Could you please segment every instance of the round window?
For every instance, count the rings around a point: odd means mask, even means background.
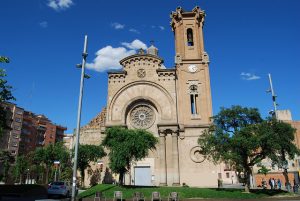
[[[146,105],[139,105],[132,109],[132,110],[130,114],[130,120],[133,127],[140,129],[146,129],[152,126],[155,120],[155,114],[152,108]]]

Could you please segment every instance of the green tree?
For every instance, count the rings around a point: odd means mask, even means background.
[[[61,170],[60,180],[64,181],[68,181],[72,182],[71,177],[72,179],[73,170],[72,172],[72,167],[70,166],[68,167],[63,168],[62,172]]]
[[[252,174],[252,167],[260,163],[263,159],[267,158],[271,159],[273,163],[282,164],[283,161],[286,161],[286,157],[293,159],[295,155],[300,153],[299,151],[293,142],[295,130],[289,124],[273,119],[262,120],[262,119],[257,109],[253,108],[244,108],[240,106],[233,106],[229,109],[221,108],[220,113],[213,117],[213,123],[214,123],[210,129],[205,131],[202,136],[199,137],[198,142],[201,148],[202,153],[209,159],[211,159],[215,162],[230,162],[239,171],[244,173],[245,192],[249,192],[250,177]],[[286,178],[287,180],[287,171],[286,174]]]
[[[61,170],[62,169],[67,166],[70,165],[70,159],[69,154],[65,147],[64,147],[62,143],[56,143],[54,144],[50,144],[44,147],[37,148],[34,153],[34,163],[43,165],[46,171],[45,182],[47,184],[49,180],[49,175],[51,168],[54,164],[54,161],[60,161]]]
[[[272,169],[268,169],[266,166],[262,165],[261,166],[259,170],[258,168],[258,173],[263,174],[266,176],[268,172],[272,171],[270,170]]]
[[[8,180],[9,175],[9,171],[11,166],[14,162],[15,160],[13,156],[11,155],[9,151],[3,151],[5,150],[1,151],[0,152],[0,165],[2,166],[0,166],[2,170],[2,176],[1,174],[2,180],[2,181],[7,182]]]
[[[252,167],[266,157],[265,148],[260,142],[267,136],[259,136],[255,133],[256,125],[260,124],[263,121],[257,109],[253,108],[246,108],[239,106],[232,106],[230,109],[222,108],[217,115],[213,117],[213,122],[214,124],[199,137],[198,142],[201,148],[202,153],[209,159],[215,162],[226,162],[232,164],[238,170],[242,171],[244,174],[245,191],[249,193],[250,176],[252,173],[251,167]]]
[[[105,154],[103,147],[100,145],[79,145],[78,154],[78,168],[80,171],[82,184],[84,181],[85,174],[84,172],[89,166],[90,168],[90,162],[95,162],[105,156],[106,156],[106,152]]]
[[[275,120],[277,119],[272,118],[262,124],[261,128],[262,127],[267,130],[268,130],[270,136],[269,143],[271,145],[268,157],[272,160],[273,165],[276,165],[284,169],[283,174],[285,178],[285,183],[288,184],[290,183],[288,177],[287,167],[285,167],[288,163],[287,159],[294,159],[295,155],[299,155],[300,151],[297,147],[294,142],[296,129],[291,126],[291,124],[281,121]]]
[[[23,155],[19,155],[21,156],[17,156],[15,164],[13,168],[13,173],[15,180],[19,179],[19,183],[22,184],[22,177],[26,172],[29,167],[29,162],[25,156]]]
[[[127,129],[120,127],[113,127],[106,130],[106,136],[101,144],[109,149],[110,168],[113,173],[119,173],[119,184],[123,186],[123,178],[125,173],[130,169],[130,165],[132,161],[138,161],[146,157],[151,149],[155,149],[155,146],[158,141],[151,133],[145,130],[137,130]]]
[[[5,70],[1,68],[0,69],[0,139],[3,134],[4,129],[9,129],[9,127],[7,124],[7,116],[6,112],[3,107],[3,103],[6,101],[13,100],[15,100],[11,92],[12,87],[11,86],[7,84],[7,80],[4,78],[7,76]],[[9,59],[8,57],[0,56],[0,63],[9,63]]]

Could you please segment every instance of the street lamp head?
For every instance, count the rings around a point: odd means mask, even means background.
[[[84,78],[88,79],[92,77],[91,76],[87,74],[84,74]]]
[[[80,63],[81,64],[76,64],[77,69],[78,68],[82,68],[82,64]]]
[[[86,58],[88,55],[88,53],[84,52],[82,53],[82,57]]]

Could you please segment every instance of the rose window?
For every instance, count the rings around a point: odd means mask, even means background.
[[[154,123],[155,119],[155,115],[153,109],[148,106],[144,105],[140,105],[136,107],[131,111],[130,119],[133,126],[133,127],[141,129],[146,129],[150,127]]]

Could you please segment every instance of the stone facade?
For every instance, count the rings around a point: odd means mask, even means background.
[[[101,112],[86,125],[82,127],[81,126],[80,133],[79,144],[81,144],[100,145],[101,142],[104,136],[103,134],[104,132],[105,127],[106,112],[106,108],[104,107]],[[91,172],[94,171],[100,167],[97,162],[94,162],[90,163],[90,168],[86,169],[85,172],[85,177],[83,186],[90,186],[91,175],[92,176]],[[75,143],[76,139],[75,135],[69,135],[65,140],[65,145],[71,148],[72,149]],[[108,167],[108,159],[106,156],[105,158],[101,160],[105,160],[105,168]],[[100,174],[102,179],[104,176],[104,172]],[[80,177],[80,173],[78,171],[78,177]]]
[[[176,64],[175,68],[164,68],[163,59],[158,56],[158,50],[152,44],[145,53],[142,49],[136,54],[123,59],[119,62],[123,68],[121,72],[108,72],[108,94],[106,120],[105,127],[122,126],[129,128],[146,129],[159,139],[157,149],[151,152],[148,157],[141,161],[133,162],[131,170],[125,179],[125,184],[140,185],[161,185],[176,186],[184,183],[190,186],[215,187],[217,183],[219,169],[213,164],[204,159],[200,153],[197,141],[203,130],[211,124],[212,106],[209,71],[209,61],[208,54],[204,51],[203,36],[202,32],[205,14],[198,6],[187,12],[180,7],[171,13],[171,26],[175,36],[176,55],[175,56]]]
[[[89,144],[98,145],[101,143],[103,136],[102,134],[101,136],[101,131],[103,131],[105,123],[106,113],[106,108],[103,108],[101,112],[86,125],[80,128],[80,136],[79,141],[80,139],[80,144]]]

